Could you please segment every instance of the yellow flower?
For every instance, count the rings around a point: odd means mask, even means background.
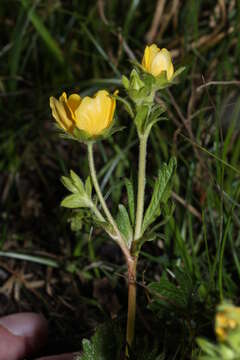
[[[112,122],[116,105],[116,100],[112,98],[106,90],[99,90],[93,98],[87,96],[83,98],[76,94],[73,94],[68,97],[64,91],[58,101],[55,97],[50,97],[50,106],[52,110],[52,115],[60,126],[66,131],[73,134],[74,129],[77,128],[84,131],[91,136],[96,136],[101,134],[105,129],[109,128]],[[113,94],[116,95],[117,91]]]
[[[160,50],[155,43],[150,46],[146,46],[144,53],[144,55],[142,61],[142,65],[145,71],[152,74],[155,77],[159,75],[164,71],[166,71],[167,75],[167,79],[170,81],[172,78],[174,73],[174,69],[171,58],[170,52],[166,49],[164,48]]]
[[[237,319],[232,318],[232,317],[239,316],[239,308],[231,306],[232,307],[225,307],[224,311],[216,313],[216,318],[215,331],[217,336],[220,341],[224,341],[227,337],[228,336],[228,332],[234,329],[239,325]]]

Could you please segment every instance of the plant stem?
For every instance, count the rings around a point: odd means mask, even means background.
[[[138,186],[137,203],[136,220],[135,231],[134,240],[138,240],[141,236],[141,231],[143,218],[144,206],[145,183],[146,181],[145,176],[146,166],[146,162],[147,144],[148,134],[143,134],[145,135],[140,136],[139,149],[139,158],[138,179]]]
[[[128,308],[127,327],[127,331],[126,338],[127,344],[126,351],[126,355],[130,355],[128,353],[128,347],[131,347],[134,339],[135,328],[136,306],[136,275],[137,261],[137,257],[132,257],[131,260],[129,258],[128,265]]]
[[[128,307],[127,330],[126,339],[127,343],[126,352],[126,356],[129,355],[128,351],[128,347],[131,347],[134,339],[135,328],[136,306],[136,281],[137,265],[138,255],[139,249],[137,249],[137,241],[141,236],[142,225],[144,209],[145,187],[146,158],[147,148],[147,141],[149,133],[147,132],[139,137],[139,153],[138,176],[138,189],[137,200],[136,221],[134,238],[131,249],[131,257],[128,261]]]
[[[109,222],[112,226],[114,230],[116,235],[116,239],[122,251],[125,256],[126,260],[130,257],[130,254],[128,249],[122,237],[117,225],[110,212],[106,203],[99,185],[96,173],[95,164],[94,166],[93,147],[93,143],[89,142],[88,145],[88,157],[89,165],[91,176],[96,193],[98,197],[103,210]]]

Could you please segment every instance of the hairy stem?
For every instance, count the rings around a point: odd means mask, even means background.
[[[136,275],[137,261],[137,257],[132,257],[128,262],[128,308],[127,327],[126,340],[127,344],[126,351],[126,355],[130,355],[128,353],[128,347],[131,347],[134,339],[135,328],[136,306]]]
[[[146,180],[145,177],[147,176],[145,175],[146,169],[146,160],[147,146],[147,142],[148,136],[143,134],[140,138],[139,149],[139,158],[138,179],[138,186],[137,201],[136,220],[135,231],[134,240],[138,240],[141,236],[142,223],[143,219],[144,205],[145,184]]]
[[[124,241],[116,223],[111,214],[106,203],[99,185],[98,181],[94,162],[93,151],[93,143],[88,143],[88,157],[90,172],[92,180],[96,193],[98,197],[103,210],[105,214],[107,219],[112,226],[115,232],[116,236],[116,239],[127,260],[130,256],[130,254],[128,249]]]

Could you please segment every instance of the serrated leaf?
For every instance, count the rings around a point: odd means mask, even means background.
[[[128,199],[128,203],[129,213],[132,225],[134,226],[135,222],[135,203],[134,190],[132,181],[126,178],[124,180],[127,192]]]
[[[153,282],[149,284],[148,289],[152,292],[154,300],[152,304],[154,309],[165,307],[169,308],[176,312],[181,311],[189,313],[189,304],[192,303],[193,293],[193,284],[191,276],[185,271],[177,267],[174,270],[175,280],[169,279],[166,273],[163,273],[162,277],[159,282]],[[194,300],[197,300],[196,296]]]
[[[181,292],[175,284],[169,281],[166,275],[162,276],[161,280],[158,282],[153,282],[149,284],[148,288],[153,294],[156,303],[160,303],[161,307],[163,303],[164,304],[168,307],[176,306],[181,308],[185,308],[186,306],[186,300],[183,296]]]
[[[187,271],[184,271],[179,268],[176,267],[174,270],[174,274],[176,278],[178,285],[179,285],[178,288],[181,292],[184,299],[185,297],[186,301],[186,305],[187,305],[189,298],[190,294],[191,295],[193,287],[193,282],[191,277]]]
[[[84,185],[82,181],[78,175],[72,170],[70,170],[70,175],[73,182],[73,183],[78,190],[78,191],[80,194],[84,194],[85,192]]]
[[[119,207],[118,215],[117,213],[116,221],[120,231],[124,237],[125,240],[128,247],[129,249],[131,246],[131,245],[133,238],[133,232],[130,221],[128,213],[124,205],[120,204],[119,203],[118,209]]]
[[[171,158],[168,164],[164,163],[160,169],[158,173],[158,177],[155,184],[152,197],[149,205],[146,211],[143,222],[142,229],[142,234],[144,233],[151,223],[153,223],[156,219],[161,213],[161,203],[166,203],[171,193],[171,185],[176,166],[176,158]]]
[[[68,208],[72,208],[72,209],[76,208],[89,207],[91,204],[86,197],[81,196],[78,194],[71,194],[64,198],[61,203],[61,206]]]
[[[120,356],[123,339],[122,333],[121,332],[121,328],[116,324],[109,324],[103,325],[98,328],[96,332],[91,339],[92,340],[83,339],[82,343],[83,345],[83,349],[82,354],[75,359],[80,360],[120,360]]]

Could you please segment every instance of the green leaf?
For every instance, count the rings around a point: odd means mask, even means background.
[[[78,193],[78,189],[77,188],[74,184],[71,178],[70,178],[63,176],[61,177],[61,181],[63,184],[70,192],[74,193]]]
[[[132,181],[126,178],[124,180],[127,192],[128,200],[128,204],[130,219],[133,226],[134,226],[135,222],[135,205],[134,190]]]
[[[196,340],[199,346],[205,353],[211,357],[217,356],[218,354],[217,350],[216,349],[216,345],[215,345],[211,343],[207,340],[202,338],[197,338],[197,340]]]
[[[151,201],[146,211],[143,222],[142,229],[142,234],[144,233],[151,223],[153,223],[156,219],[160,215],[162,211],[161,207],[161,203],[164,204],[166,203],[171,193],[172,178],[175,172],[176,164],[176,158],[171,158],[168,164],[164,163],[160,169],[158,173],[158,177],[155,184]]]
[[[149,133],[154,124],[162,120],[168,120],[168,118],[163,116],[161,116],[166,110],[157,104],[158,105],[153,106],[153,109],[152,107],[151,112],[146,124],[146,129]]]
[[[85,182],[85,189],[86,193],[91,200],[92,194],[92,185],[91,178],[92,177],[88,176]]]
[[[83,183],[79,176],[72,170],[70,170],[70,175],[73,182],[73,183],[78,190],[79,194],[82,194],[82,196],[85,192],[84,184]]]
[[[171,81],[175,80],[175,78],[181,74],[186,68],[187,67],[182,66],[184,67],[181,67],[174,72],[173,77]]]
[[[148,289],[153,293],[154,299],[156,303],[160,303],[161,307],[163,303],[164,304],[168,307],[175,307],[186,308],[186,300],[181,291],[175,284],[169,281],[166,275],[167,274],[163,274],[159,282],[153,282],[149,284]]]
[[[133,237],[133,232],[130,221],[128,213],[124,205],[120,204],[118,205],[119,209],[116,220],[118,226],[120,231],[124,237],[125,240],[128,247],[129,249],[131,246],[131,245]]]
[[[120,356],[122,349],[123,338],[121,328],[118,324],[114,323],[109,323],[111,324],[106,324],[99,327],[96,332],[91,339],[92,340],[83,339],[82,343],[83,347],[82,354],[76,357],[76,360],[120,360]]]
[[[122,77],[122,83],[126,90],[128,90],[130,82],[129,82],[128,78],[124,75]]]
[[[136,116],[134,120],[135,123],[138,131],[141,134],[145,133],[144,132],[144,127],[145,123],[149,110],[149,106],[147,105],[142,105],[138,107]]]
[[[90,205],[90,203],[86,197],[81,196],[78,194],[71,194],[64,198],[61,203],[61,206],[68,208],[69,208],[75,209],[73,208],[89,207]]]
[[[95,225],[100,227],[109,234],[115,234],[115,231],[112,225],[109,223],[105,221],[100,221],[97,217],[93,215],[94,223]]]

